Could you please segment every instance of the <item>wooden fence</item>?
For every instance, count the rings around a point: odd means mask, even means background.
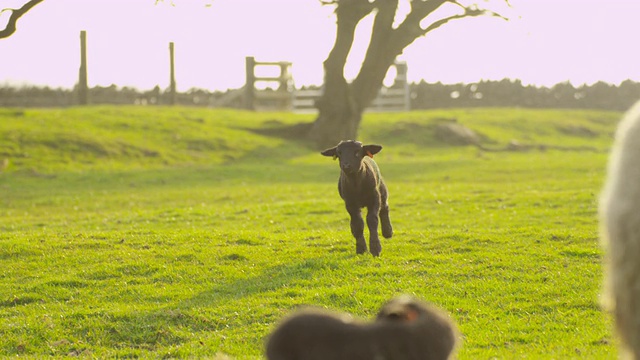
[[[198,97],[198,101],[183,100],[183,94],[177,92],[174,56],[175,51],[173,42],[169,43],[170,77],[170,87],[162,94],[154,90],[150,100],[146,99],[147,94],[142,97],[129,94],[125,99],[121,96],[117,99],[105,98],[102,93],[113,93],[112,89],[97,87],[91,90],[88,85],[87,42],[87,31],[80,31],[80,66],[75,101],[65,94],[52,94],[45,89],[38,94],[43,99],[35,99],[31,96],[27,99],[21,99],[9,89],[2,91],[3,99],[0,99],[0,105],[8,106],[12,104],[22,106],[67,106],[75,104],[106,103],[175,104],[201,105],[219,107],[245,108],[251,110],[270,110],[304,112],[316,112],[315,103],[322,95],[323,89],[295,89],[291,72],[292,62],[257,62],[254,57],[246,57],[246,83],[241,89],[229,90],[222,95],[202,100]],[[392,86],[382,88],[377,97],[366,110],[371,111],[410,111],[410,93],[407,78],[407,65],[403,62],[395,64],[397,74]],[[270,75],[261,75],[255,70],[265,68],[272,71]],[[265,86],[270,84],[275,86]]]
[[[243,93],[244,98],[243,101],[245,108],[251,110],[283,110],[288,111],[292,110],[293,98],[293,80],[291,74],[291,62],[257,62],[254,57],[246,57],[246,81]],[[277,68],[280,74],[276,76],[260,76],[256,75],[256,67],[263,67]],[[277,89],[266,88],[263,90],[257,90],[256,85],[262,83],[278,83]]]
[[[257,62],[254,57],[246,57],[246,82],[242,92],[235,93],[236,97],[242,95],[245,109],[254,110],[273,110],[303,112],[316,112],[315,103],[322,95],[324,89],[296,89],[293,85],[290,62]],[[365,111],[410,111],[410,95],[409,84],[407,80],[407,65],[403,62],[399,62],[394,65],[396,69],[396,75],[393,85],[389,87],[382,87],[377,97]],[[256,76],[256,67],[279,67],[279,76]],[[261,90],[257,89],[255,85],[262,82],[278,83],[277,89],[268,88]]]
[[[411,107],[410,104],[410,93],[409,84],[407,80],[407,65],[403,62],[399,62],[394,65],[396,68],[396,75],[393,85],[389,87],[382,87],[377,97],[366,110],[370,112],[401,111],[409,111]],[[315,102],[323,93],[323,89],[299,89],[294,91],[292,110],[298,112],[311,112],[316,111],[315,106]]]
[[[90,94],[90,89],[88,85],[87,47],[87,34],[85,30],[80,31],[80,60],[79,77],[77,86],[78,96],[78,104],[82,105],[86,105],[92,102]],[[175,52],[174,43],[170,41],[169,45],[170,69],[170,83],[168,91],[168,103],[171,105],[175,105],[178,94],[176,88],[175,64],[174,57]]]

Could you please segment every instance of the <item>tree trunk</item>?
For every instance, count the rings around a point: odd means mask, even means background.
[[[371,3],[367,0],[342,0],[336,10],[337,22],[336,40],[332,50],[324,64],[325,78],[323,95],[316,104],[319,114],[310,131],[309,136],[320,149],[336,145],[340,140],[356,140],[363,112],[376,97],[382,85],[384,77],[396,57],[401,51],[390,45],[392,33],[392,24],[399,0],[387,0]],[[354,39],[355,29],[360,20],[373,11],[374,5],[377,10],[371,40],[363,65],[356,79],[350,84],[344,79],[344,67]]]
[[[323,94],[316,104],[319,114],[309,133],[309,137],[320,148],[335,146],[340,140],[357,139],[357,130],[361,121],[363,108],[358,104],[350,86],[344,77],[344,69],[346,61],[354,40],[356,25],[375,8],[368,0],[343,0],[336,9],[337,25],[336,39],[333,48],[324,63],[324,89]]]
[[[334,146],[342,140],[356,140],[358,127],[362,118],[362,110],[357,105],[354,97],[350,89],[350,85],[345,82],[340,86],[329,87],[325,85],[325,91],[320,100],[316,103],[319,113],[311,128],[309,136],[317,145],[319,149],[326,148]]]
[[[488,14],[502,18],[499,14],[479,9],[474,5],[467,7],[455,1],[441,0],[432,0],[412,1],[410,12],[399,26],[394,28],[393,24],[398,6],[398,0],[336,0],[337,31],[334,46],[324,64],[325,76],[323,94],[316,104],[319,114],[312,126],[308,136],[320,148],[335,146],[340,140],[356,140],[363,112],[376,97],[383,84],[384,77],[398,55],[416,39],[452,20]],[[375,9],[377,10],[372,30],[372,35],[366,55],[359,73],[355,80],[350,84],[344,79],[344,67],[354,40],[355,29],[358,23]],[[462,8],[465,12],[434,21],[424,29],[420,22],[446,2]]]

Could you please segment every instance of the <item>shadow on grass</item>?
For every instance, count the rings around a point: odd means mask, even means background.
[[[242,326],[242,322],[234,312],[229,312],[229,307],[237,306],[237,301],[244,298],[255,297],[312,279],[323,269],[333,269],[339,267],[340,258],[316,257],[293,263],[278,265],[267,269],[258,275],[221,281],[218,285],[191,298],[174,304],[145,311],[96,313],[92,311],[77,312],[66,316],[63,322],[65,327],[75,330],[75,334],[88,342],[94,342],[118,349],[118,356],[138,356],[148,351],[157,351],[160,347],[177,346],[189,342],[193,336],[193,332],[224,330],[231,326]],[[71,352],[74,346],[70,344],[62,351]],[[95,320],[103,323],[98,331],[95,327]],[[3,306],[16,306],[10,301]]]
[[[279,145],[275,147],[269,146],[260,146],[237,157],[231,157],[226,160],[225,165],[231,165],[235,163],[263,161],[285,162],[300,156],[302,154],[310,152],[319,153],[314,143],[309,140],[307,135],[313,123],[306,123],[284,124],[277,120],[266,121],[260,128],[248,128],[244,127],[236,129],[280,140]]]
[[[221,283],[208,291],[203,292],[192,298],[183,302],[178,306],[181,308],[201,307],[226,301],[235,300],[277,290],[290,285],[295,285],[300,281],[308,280],[312,279],[317,272],[326,269],[334,269],[339,267],[337,258],[320,257],[307,259],[295,263],[278,265],[267,269],[259,275],[244,278],[234,279],[230,281]]]
[[[313,125],[312,122],[297,123],[289,125],[283,125],[280,121],[275,120],[263,123],[263,127],[259,128],[240,128],[243,130],[252,132],[260,135],[279,138],[286,140],[291,140],[296,141],[305,139]]]

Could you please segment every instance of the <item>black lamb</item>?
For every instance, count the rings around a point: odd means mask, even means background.
[[[385,238],[392,238],[393,230],[389,217],[388,190],[382,178],[379,168],[372,156],[382,150],[382,145],[364,145],[360,142],[352,140],[342,141],[335,147],[322,151],[321,155],[339,158],[341,171],[338,186],[339,194],[344,201],[351,218],[351,231],[356,240],[356,253],[361,254],[367,252],[367,247],[363,232],[364,228],[364,222],[361,213],[361,208],[367,207],[367,224],[370,235],[369,245],[371,254],[379,257],[382,248],[378,235],[378,217],[380,218],[382,234]]]
[[[266,357],[270,360],[370,360],[378,359],[395,360],[448,360],[458,347],[459,334],[455,324],[448,316],[435,307],[411,297],[401,296],[391,300],[382,307],[375,321],[365,322],[352,319],[348,314],[341,314],[319,309],[310,309],[300,310],[283,320],[269,336],[266,346]]]

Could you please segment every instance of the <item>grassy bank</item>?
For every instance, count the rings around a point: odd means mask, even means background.
[[[610,112],[508,109],[476,109],[365,115],[360,139],[385,146],[376,158],[389,187],[394,238],[383,242],[382,257],[356,256],[346,213],[336,191],[338,165],[292,136],[272,136],[292,124],[314,120],[310,115],[182,108],[89,107],[51,110],[0,109],[0,158],[5,165],[0,180],[0,356],[209,357],[224,353],[238,359],[261,357],[264,338],[280,318],[300,304],[312,304],[369,318],[388,297],[403,293],[413,294],[449,311],[464,336],[459,359],[518,358],[617,358],[610,322],[598,307],[602,255],[597,240],[596,202],[618,114]],[[437,136],[434,125],[453,120],[477,132],[485,149],[505,150],[514,139],[529,151],[483,151],[473,146],[453,146]]]

